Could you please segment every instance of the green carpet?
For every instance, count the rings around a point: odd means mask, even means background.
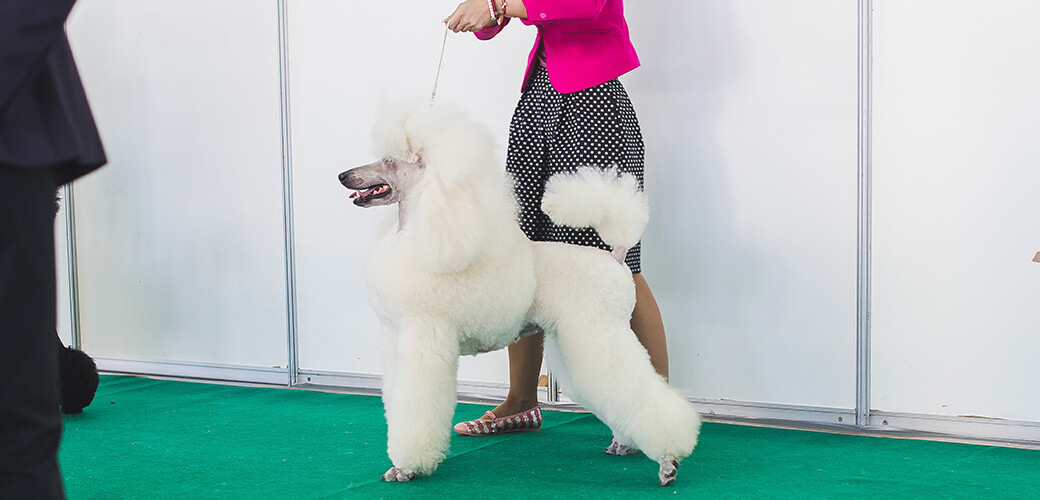
[[[60,458],[69,499],[180,498],[474,498],[481,499],[526,498],[1040,498],[1040,451],[839,435],[705,423],[697,450],[682,464],[677,482],[667,489],[656,485],[656,464],[641,455],[614,458],[601,452],[610,439],[608,428],[588,414],[546,411],[542,431],[489,438],[453,437],[450,455],[433,476],[406,483],[382,483],[379,476],[391,465],[385,455],[385,425],[379,398],[298,390],[240,387],[104,375],[96,398],[83,414],[67,417]],[[456,419],[478,417],[487,407],[459,404]]]

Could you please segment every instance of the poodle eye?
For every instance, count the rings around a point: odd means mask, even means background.
[[[390,164],[392,161],[392,159],[388,157],[386,158],[385,158],[381,161],[385,164]]]

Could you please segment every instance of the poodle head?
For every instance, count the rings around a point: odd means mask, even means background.
[[[356,192],[351,195],[356,205],[364,207],[388,205],[403,201],[416,191],[453,191],[456,186],[479,183],[496,171],[493,152],[494,143],[490,133],[485,127],[471,120],[458,108],[450,106],[407,105],[381,112],[374,133],[381,160],[346,171],[339,175],[340,183]]]
[[[390,156],[386,156],[380,160],[369,164],[353,168],[344,172],[339,175],[340,182],[347,188],[354,191],[350,196],[354,204],[361,207],[383,206],[398,203],[410,192],[421,178],[424,170],[424,165],[419,161],[411,162]]]
[[[417,259],[424,268],[438,272],[455,272],[463,269],[481,252],[488,235],[503,224],[515,223],[515,208],[507,194],[503,174],[495,157],[493,137],[485,126],[467,117],[459,108],[439,104],[435,106],[417,105],[381,112],[375,135],[380,160],[340,173],[341,184],[355,192],[352,196],[355,205],[365,207],[398,204],[398,231],[403,232],[409,248],[415,249]]]

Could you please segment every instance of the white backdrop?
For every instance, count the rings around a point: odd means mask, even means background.
[[[1040,421],[1036,353],[1040,351],[1040,264],[1030,261],[1040,248],[1040,160],[1035,150],[1040,131],[1040,65],[1040,33],[1036,29],[1040,5],[1032,1],[898,1],[877,1],[875,115],[873,406],[883,410],[946,415],[964,415]]]
[[[392,209],[363,210],[353,206],[336,178],[339,172],[375,159],[370,129],[381,104],[402,99],[429,99],[445,32],[440,20],[452,12],[454,2],[420,2],[401,16],[401,5],[390,2],[353,3],[297,0],[288,2],[297,262],[301,369],[309,371],[381,374],[379,325],[370,309],[364,285],[364,258],[374,239],[374,228]],[[517,97],[531,30],[509,29],[492,44],[479,43],[471,34],[448,34],[437,100],[461,105],[495,132],[503,159],[509,115]],[[474,382],[505,383],[508,379],[504,351],[461,360],[460,379]],[[392,34],[365,24],[370,19],[394,19]]]
[[[100,357],[124,360],[250,366],[286,370],[286,310],[282,220],[276,10],[256,8],[255,2],[241,0],[217,2],[137,2],[126,0],[83,1],[74,12],[69,31],[110,162],[108,166],[75,184],[80,314],[84,349]]]
[[[819,1],[780,6],[764,1],[738,9],[712,2],[678,2],[629,5],[629,19],[645,67],[625,77],[647,136],[648,184],[655,216],[647,240],[646,274],[657,290],[671,333],[675,383],[701,396],[848,408],[854,405],[856,162],[843,151],[855,148],[855,36],[855,4]],[[410,36],[384,38],[375,46],[367,29],[336,29],[347,19],[391,16],[397,7],[378,3],[361,10],[335,2],[291,2],[289,6],[301,347],[302,369],[379,373],[378,328],[362,297],[362,261],[378,216],[352,208],[334,174],[371,157],[368,129],[381,99],[428,94],[439,53],[442,28],[436,21],[452,8],[427,3],[397,26]],[[502,145],[534,32],[516,23],[491,42],[481,42],[469,35],[450,35],[438,98],[461,103],[496,132]],[[504,353],[464,359],[461,380],[506,382]],[[663,20],[677,13],[710,30],[678,26],[662,33]],[[817,303],[814,309],[793,308],[794,300]]]
[[[55,218],[55,230],[57,282],[57,328],[59,337],[65,345],[72,345],[72,311],[70,289],[70,282],[68,278],[69,260],[66,218],[66,202],[60,205],[59,211]]]
[[[369,132],[381,102],[429,96],[440,48],[443,20],[458,2],[351,2],[287,0],[288,61],[280,67],[277,0],[200,2],[81,0],[68,27],[111,163],[75,186],[83,346],[107,367],[243,380],[284,381],[289,357],[284,239],[294,240],[299,367],[304,373],[379,376],[379,331],[364,288],[363,260],[384,211],[355,209],[335,175],[374,157]],[[857,179],[857,2],[852,0],[657,0],[627,3],[627,16],[644,66],[622,78],[637,108],[647,147],[647,185],[653,217],[644,242],[644,270],[666,317],[674,385],[704,403],[730,401],[735,415],[754,407],[780,409],[771,416],[804,417],[797,409],[849,416],[856,403]],[[1036,68],[1037,36],[1028,24],[1038,9],[1026,0],[903,3],[878,0],[875,16],[874,277],[872,408],[909,414],[990,416],[1040,423],[1040,401],[1028,396],[1039,328],[1037,243],[1037,164],[1028,147],[1037,130]],[[493,130],[503,156],[507,130],[534,30],[516,23],[490,43],[450,34],[437,98],[462,105]],[[463,359],[460,381],[495,385],[508,380],[502,352]],[[291,165],[294,233],[284,234],[282,146]],[[288,71],[290,111],[280,109],[279,71]],[[280,133],[283,111],[289,111],[290,135]]]
[[[645,273],[660,302],[668,330],[673,382],[697,397],[844,408],[855,406],[856,277],[856,50],[856,3],[827,1],[680,1],[628,3],[628,16],[643,66],[625,79],[641,118],[647,150],[647,186],[653,216],[645,241]]]

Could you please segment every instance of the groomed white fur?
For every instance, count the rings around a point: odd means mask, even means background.
[[[555,224],[577,228],[595,227],[604,243],[612,247],[632,248],[639,240],[648,222],[649,210],[647,198],[639,188],[638,180],[630,174],[620,174],[616,169],[580,168],[574,172],[554,175],[546,184],[541,207]]]
[[[431,474],[443,459],[449,442],[455,404],[458,356],[503,348],[514,341],[525,324],[534,323],[545,329],[549,365],[562,379],[566,392],[608,424],[621,443],[642,450],[649,458],[663,463],[689,456],[696,443],[700,419],[690,404],[653,371],[647,354],[628,326],[636,295],[630,270],[602,250],[559,243],[531,243],[518,228],[511,188],[494,157],[490,133],[457,111],[439,106],[393,115],[376,129],[385,156],[423,165],[422,177],[409,193],[399,193],[402,224],[390,226],[370,253],[366,271],[373,306],[383,325],[385,367],[383,397],[388,427],[388,454],[394,466],[383,479],[408,480],[411,473]],[[584,173],[551,182],[547,208],[557,220],[596,228],[607,242],[627,246],[635,245],[646,222],[646,200],[631,177],[586,168]],[[619,207],[606,213],[599,208],[605,205]]]

